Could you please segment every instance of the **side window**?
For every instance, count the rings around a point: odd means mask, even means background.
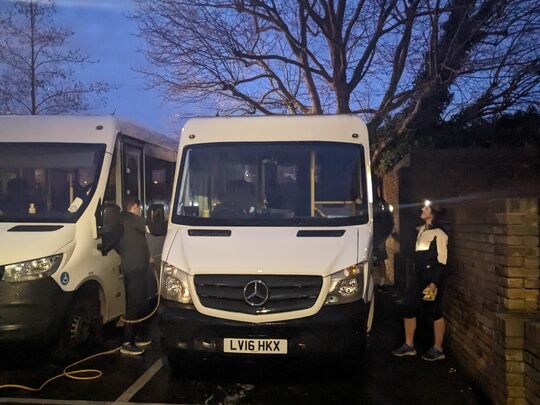
[[[146,156],[145,167],[145,178],[146,200],[147,206],[154,204],[163,204],[165,207],[165,213],[168,215],[171,196],[174,171],[174,163],[148,156]]]
[[[124,196],[134,196],[143,202],[141,197],[142,197],[141,189],[142,183],[142,177],[141,164],[142,152],[140,148],[125,144],[124,145],[124,157],[123,161],[124,171],[123,169],[124,182],[123,186],[124,192]]]
[[[363,154],[358,150],[353,148],[346,150],[340,149],[337,147],[329,147],[324,150],[319,151],[316,157],[315,166],[315,208],[318,214],[328,217],[333,217],[352,216],[357,215],[357,205],[364,205],[362,169],[364,167]],[[339,159],[335,158],[339,155]]]

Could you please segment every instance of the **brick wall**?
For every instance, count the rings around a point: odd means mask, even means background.
[[[540,153],[537,149],[520,148],[518,149],[465,149],[430,151],[415,151],[405,158],[389,173],[383,179],[383,187],[389,186],[388,190],[384,188],[383,193],[386,200],[391,203],[395,202],[396,211],[394,216],[396,223],[395,231],[398,240],[397,247],[389,246],[392,253],[413,251],[416,234],[415,228],[419,223],[419,212],[422,200],[426,198],[447,205],[514,197],[540,197]],[[389,273],[393,273],[393,268],[389,268]],[[389,261],[393,259],[389,253]]]
[[[445,305],[449,340],[452,351],[472,376],[476,378],[488,395],[498,403],[525,403],[524,368],[524,323],[539,314],[539,292],[538,203],[538,199],[501,199],[488,201],[464,203],[449,206],[447,219],[449,239],[449,278],[447,298]]]

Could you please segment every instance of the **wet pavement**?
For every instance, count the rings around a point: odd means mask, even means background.
[[[182,369],[171,370],[157,341],[140,357],[127,357],[117,353],[91,360],[75,368],[90,368],[102,370],[103,376],[97,380],[77,381],[62,378],[52,382],[39,392],[31,393],[16,389],[0,389],[0,403],[78,404],[107,403],[249,404],[479,404],[485,402],[474,392],[472,382],[467,379],[448,352],[446,361],[430,363],[422,360],[420,356],[400,358],[392,356],[391,350],[400,344],[403,338],[402,325],[391,291],[377,292],[375,321],[361,362],[326,361],[292,362],[278,361],[265,357],[255,362],[245,362],[221,359],[186,361]],[[74,357],[63,364],[50,353],[38,348],[29,348],[19,345],[13,348],[0,348],[0,385],[9,383],[36,386],[62,371],[64,366],[77,359]],[[421,352],[430,346],[432,337],[429,325],[420,318],[416,341]],[[113,349],[121,344],[121,332],[113,326],[108,326],[103,350]],[[154,339],[158,339],[158,330],[153,326]]]

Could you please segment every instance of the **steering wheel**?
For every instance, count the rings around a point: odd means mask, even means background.
[[[230,204],[219,204],[212,210],[211,217],[216,218],[235,218],[242,217],[247,215],[244,209],[240,207]]]

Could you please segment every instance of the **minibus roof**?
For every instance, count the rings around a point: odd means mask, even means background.
[[[217,142],[245,142],[266,141],[270,142],[283,141],[327,141],[360,143],[367,146],[369,144],[367,127],[360,118],[352,114],[342,114],[338,115],[319,115],[285,116],[281,115],[269,116],[229,117],[194,118],[187,121],[182,130],[181,145]]]
[[[0,116],[0,142],[47,142],[70,143],[103,143],[107,145],[107,150],[112,151],[116,137],[119,132],[133,138],[171,150],[176,152],[178,143],[175,139],[124,120],[111,116],[37,116]]]

